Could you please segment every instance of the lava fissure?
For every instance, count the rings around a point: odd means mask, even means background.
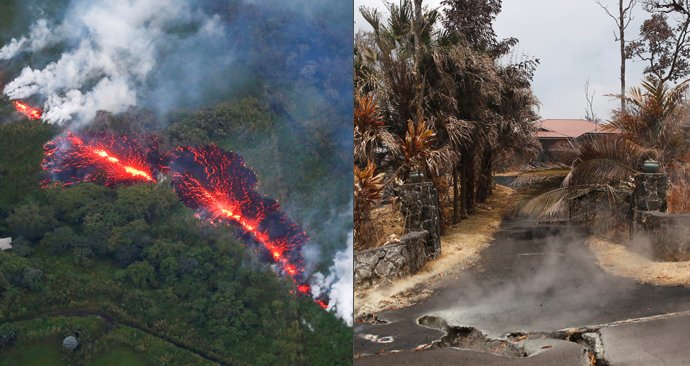
[[[155,165],[149,162],[146,154],[142,153],[137,142],[124,137],[118,138],[105,134],[91,135],[79,135],[69,132],[64,136],[58,137],[48,142],[44,147],[45,156],[42,165],[43,169],[49,173],[51,181],[60,182],[65,185],[69,185],[81,182],[91,182],[111,187],[121,184],[129,184],[141,182],[157,182],[154,177]]]
[[[250,238],[249,243],[256,243],[262,260],[276,266],[282,274],[287,275],[295,284],[299,295],[312,296],[311,287],[305,277],[302,247],[309,239],[306,233],[283,213],[276,201],[257,192],[257,178],[253,170],[246,166],[241,155],[225,151],[213,144],[201,147],[179,146],[161,157],[156,143],[143,150],[135,140],[122,136],[115,137],[107,134],[78,134],[69,131],[65,136],[56,138],[45,144],[45,155],[42,167],[50,174],[50,180],[67,186],[81,182],[91,182],[111,187],[124,184],[156,183],[155,173],[160,172],[170,177],[174,190],[185,205],[194,210],[199,218],[215,223],[220,222],[234,225]],[[323,309],[328,307],[327,298],[314,299]]]
[[[16,110],[25,116],[30,119],[37,120],[42,117],[42,111],[39,109],[31,106],[23,102],[15,100],[13,103]]]

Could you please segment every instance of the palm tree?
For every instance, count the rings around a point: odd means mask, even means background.
[[[521,208],[520,212],[543,219],[556,217],[572,211],[573,205],[583,197],[603,194],[610,206],[615,206],[621,202],[620,190],[629,190],[628,185],[632,177],[638,173],[638,168],[645,159],[654,158],[661,162],[663,168],[669,170],[688,149],[685,133],[687,120],[687,111],[685,105],[685,96],[688,85],[684,82],[671,88],[661,81],[652,78],[648,78],[642,82],[642,88],[632,88],[628,96],[626,109],[614,111],[614,118],[603,130],[614,133],[586,138],[580,141],[557,147],[562,160],[572,161],[571,170],[563,181],[561,188],[548,192],[533,199]]]
[[[483,201],[491,194],[493,165],[498,158],[507,156],[511,152],[535,151],[537,145],[531,130],[536,100],[530,90],[531,77],[535,61],[503,65],[499,60],[509,49],[512,41],[500,43],[500,50],[481,50],[467,43],[466,38],[456,30],[443,29],[438,23],[440,16],[438,10],[424,7],[421,0],[402,0],[397,4],[387,3],[390,16],[384,24],[378,11],[363,7],[360,12],[373,29],[371,33],[358,35],[356,49],[356,73],[358,89],[375,93],[381,109],[381,117],[388,130],[399,137],[403,151],[397,176],[404,179],[406,171],[413,168],[422,170],[443,190],[442,179],[452,174],[454,194],[454,222],[472,212],[476,200]],[[408,139],[424,141],[423,151],[411,149]]]

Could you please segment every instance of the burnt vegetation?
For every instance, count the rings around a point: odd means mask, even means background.
[[[452,200],[452,216],[442,218],[444,225],[456,223],[474,213],[477,204],[485,201],[492,193],[492,176],[495,171],[534,157],[540,151],[532,123],[538,117],[535,111],[538,102],[531,89],[532,78],[540,60],[516,54],[517,38],[498,39],[492,25],[501,8],[501,1],[442,1],[442,8],[432,9],[419,0],[405,0],[398,2],[387,2],[388,18],[375,9],[363,7],[359,11],[374,30],[357,34],[355,45],[355,168],[370,170],[374,163],[376,174],[384,174],[384,192],[393,193],[412,176],[421,176],[433,182],[443,200]],[[365,186],[380,183],[355,175],[356,199],[366,203],[356,207],[355,217],[369,217],[368,211],[382,198],[368,193],[378,188]],[[372,246],[371,236],[355,227],[356,248]]]

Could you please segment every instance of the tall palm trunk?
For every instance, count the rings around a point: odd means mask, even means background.
[[[453,167],[453,224],[458,223],[460,220],[459,194],[458,183],[458,167],[456,162]]]
[[[473,159],[467,151],[463,151],[461,157],[460,169],[461,181],[461,208],[460,215],[462,219],[467,218],[472,211],[474,203],[474,174]]]
[[[479,179],[477,187],[477,202],[484,203],[492,193],[492,171],[493,153],[491,149],[487,148],[483,154]]]

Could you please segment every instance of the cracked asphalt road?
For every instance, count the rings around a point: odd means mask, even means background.
[[[360,356],[356,364],[398,364],[407,357],[434,365],[465,359],[461,364],[467,365],[500,364],[548,364],[555,361],[562,365],[582,365],[581,346],[574,344],[575,348],[559,344],[538,355],[522,359],[514,359],[455,349],[422,351],[389,355],[391,351],[409,351],[443,336],[443,331],[419,326],[416,319],[425,315],[441,317],[450,325],[475,327],[491,337],[499,338],[510,332],[547,332],[567,328],[611,323],[627,319],[640,318],[690,310],[690,287],[658,287],[611,275],[601,269],[585,243],[586,234],[565,226],[539,224],[517,219],[506,219],[490,246],[482,252],[480,261],[474,267],[444,279],[434,286],[435,294],[423,302],[410,307],[377,314],[386,324],[355,324],[355,354]],[[690,317],[684,316],[668,320],[652,320],[602,329],[605,354],[613,364],[629,365],[638,355],[649,362],[639,364],[690,365]],[[663,336],[664,341],[651,341]]]

